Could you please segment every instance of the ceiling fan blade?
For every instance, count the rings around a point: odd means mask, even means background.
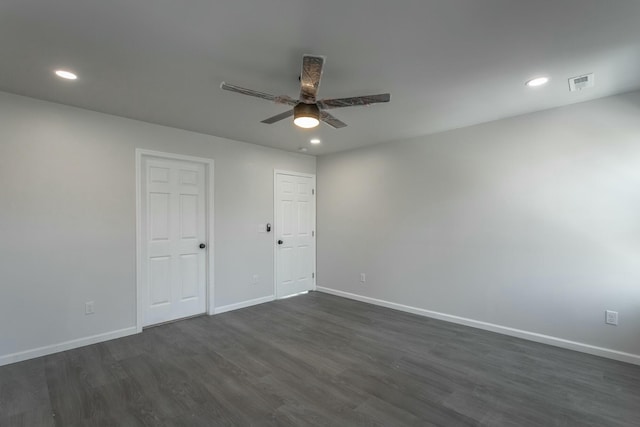
[[[301,102],[311,103],[315,102],[317,93],[322,75],[323,67],[325,58],[323,56],[305,55],[304,54],[300,80],[301,85],[300,98]]]
[[[389,102],[391,97],[389,93],[384,94],[370,95],[354,97],[333,99],[326,99],[318,101],[318,106],[323,109],[341,108],[355,106],[367,106],[372,104]]]
[[[220,85],[221,89],[242,94],[260,98],[267,100],[272,101],[276,103],[289,105],[294,106],[299,102],[287,96],[277,96],[241,87],[229,84],[223,81]]]
[[[346,124],[325,111],[320,111],[320,120],[321,120],[326,123],[332,127],[336,129],[340,128],[344,128],[348,125]]]
[[[293,116],[294,112],[293,110],[289,110],[285,112],[266,119],[261,121],[261,123],[272,124],[279,121],[287,118]]]

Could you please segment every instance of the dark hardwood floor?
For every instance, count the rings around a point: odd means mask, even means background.
[[[640,426],[640,367],[378,307],[314,292],[305,295],[210,317],[200,317],[148,329],[141,334],[10,365],[0,368],[0,426],[167,426],[270,425],[375,426]]]

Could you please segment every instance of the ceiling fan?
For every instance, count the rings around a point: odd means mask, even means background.
[[[300,77],[300,99],[297,100],[285,95],[277,96],[221,82],[221,89],[269,100],[278,104],[291,105],[293,109],[266,119],[261,123],[272,124],[292,116],[296,125],[303,128],[312,128],[318,125],[321,120],[334,128],[344,128],[346,124],[324,110],[355,106],[367,106],[372,104],[390,102],[390,93],[343,98],[317,100],[316,98],[322,74],[325,57],[314,55],[303,55],[302,71]]]

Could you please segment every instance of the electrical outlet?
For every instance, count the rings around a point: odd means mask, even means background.
[[[618,325],[618,312],[609,310],[606,310],[606,314],[605,321],[606,324],[614,325]]]
[[[89,301],[85,303],[85,315],[95,314],[94,313],[94,301]]]
[[[360,281],[361,283],[365,283],[366,281],[366,274],[364,273],[360,273]]]
[[[252,284],[258,284],[259,280],[259,275],[255,274],[254,274],[252,278]]]

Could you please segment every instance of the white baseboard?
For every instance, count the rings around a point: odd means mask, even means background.
[[[135,326],[118,330],[72,340],[14,353],[0,356],[0,366],[18,362],[59,352],[81,347],[131,335],[137,333],[137,328]]]
[[[141,332],[136,326],[123,329],[63,342],[5,355],[0,355],[0,366],[48,355],[101,342],[123,337]],[[263,297],[234,304],[214,308],[213,314],[218,314],[272,301],[276,298],[272,296]]]
[[[317,291],[389,308],[414,314],[472,327],[503,334],[567,349],[603,357],[633,364],[640,365],[640,355],[633,354],[577,342],[555,337],[494,324],[461,317],[377,299],[334,289],[318,286]]]
[[[214,314],[219,314],[223,313],[256,305],[272,301],[275,299],[275,296],[271,295],[272,296],[262,297],[237,303],[219,307],[214,307]]]

